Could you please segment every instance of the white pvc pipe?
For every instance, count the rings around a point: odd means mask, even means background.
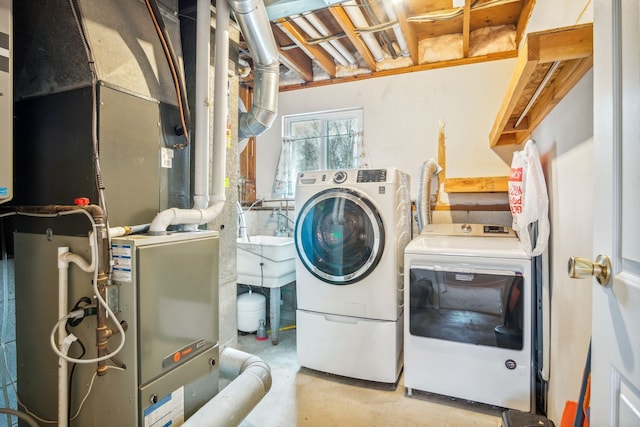
[[[354,0],[352,0],[342,3],[344,9],[349,16],[355,28],[366,28],[370,26],[360,9],[358,5]],[[382,49],[373,34],[369,33],[360,33],[363,40],[371,52],[376,62],[380,62],[384,59],[384,55]]]
[[[329,35],[329,32],[325,25],[321,22],[312,14],[303,15],[299,15],[292,20],[297,24],[312,38],[318,38]],[[329,53],[343,66],[355,65],[356,61],[354,56],[348,51],[340,41],[336,40],[331,40],[333,41],[320,43],[321,46]]]
[[[392,27],[397,40],[400,51],[400,55],[405,56],[409,54],[408,50],[408,46],[405,38],[401,28],[399,24],[396,24]],[[397,14],[395,13],[395,9],[391,1],[392,0],[382,0],[385,10],[388,16],[390,21],[398,21]]]
[[[225,348],[220,355],[220,376],[234,380],[222,390],[188,419],[184,422],[183,427],[220,427],[237,426],[251,411],[257,405],[270,389],[272,384],[271,372],[268,364],[257,356],[231,348]]]
[[[228,67],[229,55],[229,33],[230,9],[227,1],[217,1],[216,7],[215,52],[214,77],[214,112],[213,135],[213,155],[212,166],[213,170],[212,183],[212,198],[214,202],[221,203],[225,201],[226,179],[227,139],[227,128],[229,117],[229,94],[228,90],[229,80],[229,71]]]
[[[228,63],[229,41],[228,33],[229,19],[228,5],[224,2],[218,2],[216,10],[216,47],[214,101],[213,176],[213,193],[210,198],[215,202],[209,206],[204,205],[205,196],[209,205],[208,189],[202,190],[197,202],[194,199],[194,209],[182,209],[172,208],[161,212],[153,219],[148,232],[153,235],[166,234],[167,226],[176,224],[199,225],[213,221],[220,213],[224,207],[226,183],[226,140],[228,109]],[[279,55],[262,0],[229,0],[232,6],[253,58],[255,66],[256,85],[254,89],[254,102],[250,111],[240,115],[238,130],[239,138],[259,135],[271,126],[276,117],[279,71]],[[198,151],[196,162],[196,178],[203,187],[208,181],[209,173],[208,164],[209,154]],[[196,36],[203,43],[210,40],[210,18],[205,32],[203,23]],[[210,0],[198,0],[198,13],[206,8],[210,8]],[[201,61],[201,67],[196,66],[197,73],[209,75],[209,67],[205,67]],[[196,121],[196,134],[204,133],[204,123]],[[208,127],[206,140],[196,141],[196,146],[208,147]],[[196,118],[206,113],[201,111]]]
[[[209,204],[209,146],[210,112],[211,105],[209,80],[210,76],[210,48],[211,26],[211,0],[198,0],[197,6],[196,39],[195,112],[195,143],[194,202],[194,209],[206,209]]]
[[[68,311],[68,273],[69,263],[63,260],[65,254],[69,253],[69,247],[58,247],[58,318],[62,318],[66,316]],[[58,426],[63,427],[68,427],[68,386],[68,365],[67,361],[60,357],[58,360]],[[66,337],[65,322],[58,327],[58,343],[61,348]]]

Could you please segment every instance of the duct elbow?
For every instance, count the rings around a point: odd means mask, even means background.
[[[170,208],[172,209],[167,209],[157,214],[154,219],[153,219],[149,228],[149,235],[162,235],[166,234],[166,230],[174,221],[177,215],[179,209],[175,208]]]
[[[275,120],[277,113],[277,105],[279,85],[279,52],[273,36],[263,0],[228,0],[229,5],[235,13],[242,32],[244,36],[255,65],[255,82],[252,106],[250,111],[241,113],[239,120],[239,140],[260,135],[270,128]]]

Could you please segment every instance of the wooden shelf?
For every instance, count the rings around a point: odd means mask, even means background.
[[[490,134],[490,147],[512,144],[520,144],[528,138],[533,130],[573,87],[593,65],[593,24],[589,23],[528,34],[518,55],[518,60],[505,97]]]

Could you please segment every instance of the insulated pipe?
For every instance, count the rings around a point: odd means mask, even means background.
[[[270,389],[272,382],[271,373],[269,365],[257,356],[231,348],[225,348],[220,356],[220,376],[234,380],[203,406],[184,423],[184,427],[220,427],[237,426],[251,411],[257,405]]]
[[[369,27],[369,24],[360,10],[359,5],[353,0],[345,2],[342,5],[345,11],[349,16],[355,28],[365,28]],[[369,33],[360,33],[360,35],[372,54],[376,62],[380,62],[384,59],[384,55],[382,49],[373,34]]]
[[[350,66],[354,66],[357,65],[357,60],[349,50],[345,47],[343,43],[338,40],[332,40],[328,43],[330,43],[346,58]],[[324,36],[328,36],[330,33],[327,27],[318,19],[316,15],[312,14],[308,14],[303,16]]]
[[[312,14],[308,14],[306,15],[298,15],[292,20],[301,27],[311,38],[317,38],[329,36],[329,30]],[[337,40],[332,40],[329,42],[321,42],[320,45],[337,61],[343,66],[347,67],[356,63],[355,59],[351,53],[347,51],[345,47]]]
[[[240,114],[239,121],[238,138],[241,140],[253,136],[259,136],[272,126],[277,114],[277,107],[279,83],[279,52],[273,36],[263,0],[228,0],[240,27],[255,65],[255,82],[252,107],[248,112]]]
[[[68,313],[68,275],[69,263],[64,260],[65,255],[69,253],[69,247],[58,247],[58,319],[64,318]],[[58,426],[63,427],[68,427],[68,408],[69,404],[68,397],[68,362],[59,356],[58,361]],[[58,329],[58,344],[62,350],[63,343],[66,337],[65,322],[62,322]]]
[[[396,23],[393,27],[393,30],[397,40],[400,51],[400,55],[405,56],[409,56],[408,46],[400,25]],[[394,7],[390,0],[382,0],[385,10],[389,18],[389,20],[393,22],[398,20]]]
[[[417,202],[418,218],[418,231],[421,232],[424,226],[432,222],[430,197],[432,177],[442,170],[441,168],[434,159],[430,159],[423,163],[421,170],[418,188],[418,198]]]
[[[357,66],[357,60],[353,55],[344,45],[341,41],[337,40],[331,40],[330,42],[348,61],[350,66]],[[303,16],[324,36],[328,36],[330,33],[328,29],[323,22],[318,19],[314,14],[308,14]]]

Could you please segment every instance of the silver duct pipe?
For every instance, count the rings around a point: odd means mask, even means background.
[[[252,107],[249,111],[240,114],[239,120],[238,139],[243,139],[253,136],[259,136],[272,126],[277,114],[277,108],[279,81],[279,53],[271,29],[265,6],[262,0],[229,0],[229,4],[234,12],[248,46],[249,51],[254,61],[255,73],[255,82]]]
[[[252,110],[239,116],[239,139],[260,135],[271,126],[276,116],[279,79],[279,54],[271,30],[265,7],[262,0],[229,0],[229,5],[225,2],[218,2],[216,12],[216,33],[214,106],[213,169],[212,181],[213,193],[209,198],[209,121],[210,103],[207,96],[202,96],[209,93],[210,60],[209,56],[210,42],[210,0],[198,0],[197,10],[198,16],[196,57],[196,91],[202,94],[197,98],[196,126],[195,133],[197,137],[196,147],[202,147],[196,154],[195,188],[194,209],[183,209],[173,208],[162,211],[154,218],[149,228],[149,233],[153,235],[164,234],[169,225],[187,224],[186,230],[195,229],[194,225],[205,224],[214,220],[222,211],[225,199],[226,155],[226,129],[228,113],[228,102],[229,12],[228,5],[233,8],[255,64],[255,85]],[[210,205],[210,198],[214,203]]]
[[[443,170],[434,159],[430,159],[422,164],[419,178],[417,200],[417,212],[418,232],[420,233],[425,225],[432,222],[431,207],[431,202],[430,202],[432,178]]]
[[[266,362],[254,355],[230,348],[225,348],[220,357],[220,373],[221,377],[234,380],[193,415],[187,419],[183,425],[185,427],[222,427],[237,426],[261,400],[271,388],[272,381],[270,368]]]

